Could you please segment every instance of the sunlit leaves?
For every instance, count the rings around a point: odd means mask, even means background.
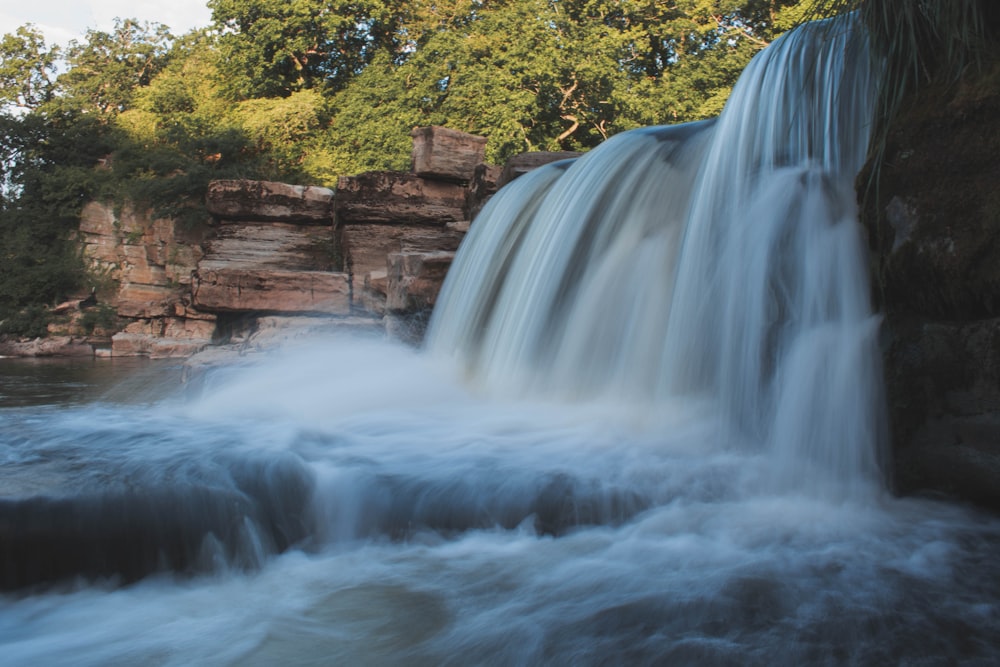
[[[47,48],[42,33],[34,26],[29,24],[20,27],[13,33],[5,35],[0,40],[0,110],[8,104],[21,109],[33,109],[52,98],[54,90],[55,74],[59,51],[57,47]]]

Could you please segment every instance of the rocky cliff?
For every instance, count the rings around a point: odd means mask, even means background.
[[[52,338],[11,345],[6,354],[186,357],[215,344],[230,343],[246,349],[265,347],[304,330],[362,330],[414,342],[420,339],[448,267],[472,217],[497,189],[502,168],[482,163],[485,139],[445,128],[430,127],[413,130],[413,163],[410,172],[376,172],[341,178],[336,189],[246,180],[215,181],[209,185],[205,223],[187,228],[172,220],[151,218],[149,213],[92,201],[84,209],[79,230],[80,246],[95,278],[93,296],[61,305],[62,321],[51,329]],[[520,160],[521,172],[565,155],[547,154]]]
[[[925,91],[919,100],[908,106],[891,127],[883,165],[873,181],[871,171],[861,174],[858,188],[867,192],[864,220],[871,238],[876,302],[885,314],[884,358],[895,464],[895,479],[898,491],[943,493],[1000,509],[1000,63],[985,73],[966,76],[960,85]]]

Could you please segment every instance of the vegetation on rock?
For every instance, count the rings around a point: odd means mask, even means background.
[[[578,150],[590,148],[614,133],[641,125],[682,122],[716,115],[748,59],[804,15],[808,0],[676,0],[672,2],[585,0],[426,0],[338,2],[315,0],[210,0],[212,26],[177,37],[164,25],[121,19],[111,31],[91,30],[65,47],[47,45],[39,29],[28,24],[0,40],[0,237],[0,316],[8,330],[26,317],[12,318],[31,304],[49,304],[84,286],[84,268],[72,239],[81,205],[92,199],[128,202],[194,224],[205,218],[203,199],[209,179],[240,177],[334,185],[338,176],[380,169],[406,169],[412,126],[443,125],[489,137],[485,158],[493,163],[527,150]]]
[[[109,31],[92,30],[63,48],[46,44],[39,29],[27,24],[0,41],[0,320],[34,303],[51,303],[83,285],[83,267],[71,238],[81,205],[91,199],[126,201],[193,224],[205,219],[203,198],[210,179],[244,177],[333,186],[339,175],[407,168],[412,126],[443,125],[488,137],[486,160],[495,163],[528,150],[587,150],[615,133],[638,126],[696,120],[717,114],[747,61],[783,31],[808,18],[860,6],[892,60],[891,79],[906,91],[930,72],[952,71],[979,53],[980,37],[997,12],[990,0],[947,2],[864,0],[450,0],[439,1],[211,0],[212,25],[178,37],[162,25],[124,18]]]

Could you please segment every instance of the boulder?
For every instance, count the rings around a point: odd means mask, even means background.
[[[258,311],[281,313],[307,313],[348,314],[351,308],[349,275],[341,272],[302,271],[256,268],[209,268],[201,267],[196,273],[192,288],[193,305],[200,310],[219,312]]]
[[[312,224],[332,224],[331,205],[334,195],[333,191],[324,187],[295,185],[275,182],[233,179],[229,180],[218,180],[210,182],[206,196],[206,207],[211,214],[221,219],[251,221],[276,221]]]
[[[122,332],[118,332],[112,336],[112,344],[110,357],[129,357],[148,356],[154,339],[152,335]]]
[[[439,126],[417,127],[411,131],[412,143],[412,172],[422,178],[451,181],[464,184],[471,180],[477,166],[483,162],[487,138]]]
[[[343,176],[339,178],[334,208],[336,221],[340,224],[377,224],[400,223],[444,226],[447,222],[459,221],[465,218],[465,188],[458,184],[426,179],[416,175],[396,172],[369,172],[355,176]]]

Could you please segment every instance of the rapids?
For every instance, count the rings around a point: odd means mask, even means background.
[[[252,363],[212,369],[183,386],[169,363],[131,370],[127,382],[102,391],[75,373],[70,387],[0,359],[0,663],[7,665],[211,664],[608,665],[995,664],[1000,657],[1000,520],[941,500],[892,497],[883,480],[885,434],[878,349],[851,183],[864,158],[874,85],[863,38],[846,21],[808,26],[780,39],[752,62],[717,121],[625,132],[578,160],[533,171],[499,192],[473,225],[444,287],[423,351],[375,339],[342,337],[296,344]]]

